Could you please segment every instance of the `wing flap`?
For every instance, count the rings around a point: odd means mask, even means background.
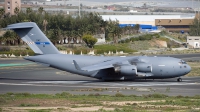
[[[75,62],[77,61],[73,60],[74,64],[76,69],[79,70],[88,71],[88,72],[100,70],[110,68],[114,68],[116,66],[130,65],[129,60],[128,62],[127,58],[121,58],[120,60],[120,56],[119,58],[112,59],[110,60],[106,60],[102,62],[91,65],[84,67],[80,68],[82,67],[78,67],[80,66]]]
[[[73,61],[74,65],[77,70],[80,70],[89,72],[103,69],[109,68],[113,68],[114,67],[112,63],[111,64],[110,60],[105,62],[100,63],[91,65],[89,66],[83,67],[81,68],[74,59]]]
[[[112,68],[115,67],[111,64],[107,65],[98,64],[94,65],[81,68],[82,70],[90,72],[91,71],[101,70],[102,69]]]

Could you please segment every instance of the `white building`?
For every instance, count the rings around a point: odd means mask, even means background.
[[[187,36],[187,43],[194,48],[200,48],[200,36]]]
[[[96,38],[97,38],[97,44],[100,43],[105,43],[105,34],[98,34],[93,36]]]
[[[109,19],[113,21],[114,21],[118,20],[119,22],[119,24],[142,24],[155,26],[156,25],[155,21],[157,20],[155,19],[181,19],[179,20],[184,19],[193,19],[195,18],[195,14],[190,14],[188,15],[101,15],[103,19],[104,20],[109,21]]]

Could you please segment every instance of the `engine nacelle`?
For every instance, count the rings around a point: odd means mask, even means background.
[[[116,67],[115,70],[116,73],[120,73],[122,75],[133,75],[133,76],[137,74],[137,69],[135,65],[128,65],[124,66]]]
[[[136,64],[137,68],[138,73],[139,72],[143,72],[147,73],[148,72],[152,72],[152,65],[147,63],[138,63]]]

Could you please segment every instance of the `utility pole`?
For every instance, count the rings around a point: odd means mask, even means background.
[[[80,12],[80,0],[79,1],[79,17],[81,17]]]
[[[64,5],[66,8],[66,0],[64,0]]]
[[[199,7],[200,4],[199,4],[199,0],[198,1],[199,6],[198,4],[198,19],[199,17],[199,13],[200,5]]]
[[[199,36],[200,35],[199,26],[200,12],[199,14],[200,6],[199,2],[200,4],[199,0],[198,1],[198,5],[199,3],[198,8],[198,16],[197,17],[198,21],[198,25],[197,32],[198,32],[197,36]]]
[[[194,11],[193,0],[192,1],[192,8]]]

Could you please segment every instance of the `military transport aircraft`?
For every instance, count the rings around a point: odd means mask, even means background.
[[[32,22],[26,22],[22,23],[19,23],[8,25],[5,29],[13,30],[21,37],[24,42],[26,42],[35,53],[41,55],[32,56],[28,57],[24,57],[24,59],[35,62],[47,65],[54,68],[77,74],[84,76],[100,79],[105,81],[110,80],[124,80],[145,79],[158,79],[171,78],[178,77],[176,81],[183,81],[180,77],[185,75],[191,71],[191,67],[183,60],[171,57],[154,57],[142,56],[120,57],[115,57],[95,56],[73,55],[61,54],[57,49],[51,42],[43,33],[39,28],[36,23]]]

